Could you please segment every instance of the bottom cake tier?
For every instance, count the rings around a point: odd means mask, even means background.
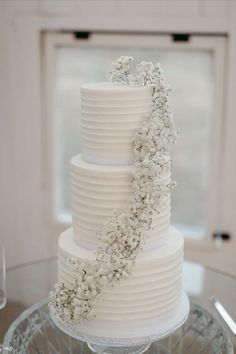
[[[131,275],[124,279],[115,287],[110,287],[105,289],[101,298],[95,306],[96,318],[88,321],[89,325],[95,327],[105,323],[112,327],[125,327],[129,328],[132,326],[143,326],[144,322],[164,317],[172,313],[181,301],[181,297],[183,292],[182,287],[183,240],[183,236],[175,229],[171,227],[165,245],[157,249],[143,252],[137,257],[136,262]],[[96,258],[94,252],[83,249],[74,242],[73,233],[73,229],[70,228],[60,235],[59,242],[59,280],[70,284],[73,280],[70,271],[70,266],[68,262],[68,258],[78,258],[82,260],[92,259]]]
[[[131,326],[130,322],[120,321],[111,322],[107,321],[87,321],[81,324],[71,325],[62,321],[51,309],[50,314],[53,321],[57,327],[67,334],[77,339],[90,343],[89,346],[94,352],[103,353],[140,353],[140,345],[144,345],[145,351],[151,343],[161,339],[169,335],[178,329],[188,318],[190,307],[188,296],[183,291],[179,302],[171,311],[155,319],[134,322]],[[98,350],[94,350],[96,346]]]

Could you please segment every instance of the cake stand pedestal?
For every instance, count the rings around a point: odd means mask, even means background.
[[[83,325],[71,326],[62,322],[51,310],[50,314],[53,321],[58,328],[71,337],[87,342],[90,349],[97,354],[140,354],[146,351],[152,343],[152,342],[160,340],[169,335],[181,327],[188,317],[190,308],[188,296],[184,292],[181,297],[181,300],[175,309],[170,312],[167,316],[160,317],[156,320],[148,321],[142,321],[139,326],[133,322],[130,326],[131,328],[126,327],[125,329],[121,326],[106,324],[106,322],[98,321],[86,321]],[[95,327],[93,322],[96,322]]]
[[[151,343],[146,343],[137,345],[127,346],[116,346],[118,347],[112,346],[99,345],[87,343],[89,348],[93,351],[92,352],[99,354],[140,354],[145,352],[150,347]]]

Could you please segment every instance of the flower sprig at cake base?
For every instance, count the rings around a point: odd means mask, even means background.
[[[134,58],[121,57],[112,66],[109,76],[110,82],[85,85],[81,87],[82,127],[82,154],[72,158],[70,164],[71,182],[71,202],[73,223],[71,228],[64,232],[59,239],[59,280],[50,294],[49,304],[52,317],[58,326],[67,333],[87,341],[118,345],[144,342],[162,337],[179,326],[186,320],[189,310],[189,302],[182,285],[183,237],[180,232],[170,226],[170,208],[171,192],[175,184],[171,179],[171,166],[170,149],[177,136],[169,98],[170,91],[159,64],[144,62],[137,64],[134,74],[130,74],[130,65]]]

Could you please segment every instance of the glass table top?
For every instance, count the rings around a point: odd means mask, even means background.
[[[7,270],[7,304],[5,308],[0,311],[0,341],[2,341],[5,333],[10,325],[23,311],[47,297],[49,292],[53,287],[57,279],[57,259],[48,259],[12,268]],[[190,297],[191,301],[207,310],[219,323],[225,330],[231,339],[232,343],[236,346],[236,338],[222,320],[215,310],[210,301],[212,296],[220,300],[226,309],[230,314],[232,318],[236,319],[236,278],[195,263],[185,261],[184,266],[184,288]]]

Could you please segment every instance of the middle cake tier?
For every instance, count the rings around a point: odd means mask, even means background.
[[[74,239],[77,244],[87,249],[93,250],[97,248],[99,241],[97,233],[108,218],[113,215],[115,211],[123,210],[128,206],[132,191],[132,184],[131,179],[134,166],[108,166],[91,164],[83,161],[81,155],[77,155],[71,159],[70,166],[70,178],[71,200],[72,215],[74,234]],[[167,236],[170,222],[170,197],[168,194],[163,200],[163,205],[160,213],[154,216],[151,230],[147,232],[146,239],[147,241],[145,247],[147,249],[163,244]],[[161,184],[168,184],[170,180],[170,172],[161,175],[158,181]]]

